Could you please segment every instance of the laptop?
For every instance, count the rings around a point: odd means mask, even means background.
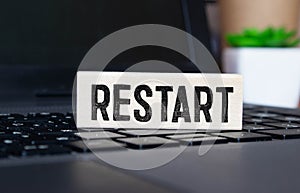
[[[243,127],[241,131],[203,132],[199,131],[157,130],[151,133],[147,130],[114,128],[103,130],[88,129],[84,130],[77,129],[73,119],[71,91],[77,69],[83,57],[94,44],[111,33],[129,26],[151,23],[169,25],[186,31],[196,37],[210,50],[210,41],[203,0],[185,0],[87,0],[46,0],[42,1],[34,0],[23,1],[19,0],[6,1],[0,8],[1,34],[0,57],[1,87],[0,102],[0,190],[5,193],[18,192],[171,192],[299,192],[300,151],[300,109],[286,109],[245,104],[243,115]],[[113,60],[107,71],[123,71],[135,63],[148,59],[164,60],[178,66],[184,66],[183,72],[197,72],[191,62],[171,50],[148,46],[126,51]],[[131,165],[141,168],[145,162],[151,163],[171,153],[176,154],[178,147],[182,152],[157,167],[129,170],[118,165],[132,159],[125,151],[134,151],[147,158],[143,163],[133,160]],[[95,143],[97,152],[91,152],[86,143]],[[158,148],[167,141],[172,143],[169,147]],[[111,145],[111,142],[120,146],[122,150]],[[150,151],[156,156],[150,157]]]

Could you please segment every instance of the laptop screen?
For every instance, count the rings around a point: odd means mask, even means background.
[[[185,26],[182,5],[180,0],[41,0],[11,0],[3,2],[0,8],[1,35],[0,38],[0,64],[22,64],[49,65],[53,66],[62,65],[73,65],[78,66],[80,62],[88,50],[98,41],[109,34],[115,31],[129,26],[148,23],[163,24],[173,26],[185,30]],[[148,50],[142,50],[138,52],[146,53]],[[122,60],[126,60],[125,56]]]

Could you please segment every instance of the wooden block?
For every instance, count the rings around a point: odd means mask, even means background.
[[[77,75],[76,123],[78,128],[126,128],[181,129],[236,130],[242,130],[242,79],[240,75],[224,74],[175,73],[146,73],[124,72],[113,72],[79,71]]]

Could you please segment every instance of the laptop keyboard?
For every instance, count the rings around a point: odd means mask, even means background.
[[[26,115],[16,114],[0,114],[0,158],[13,157],[11,156],[19,157],[47,155],[83,153],[89,152],[89,147],[96,151],[101,151],[124,150],[123,147],[142,150],[162,146],[166,147],[184,144],[195,146],[207,143],[212,143],[225,145],[232,143],[239,143],[276,140],[283,140],[300,138],[300,115],[299,111],[288,111],[277,108],[270,108],[254,106],[244,106],[243,125],[242,131],[238,131],[206,132],[194,130],[159,130],[137,129],[84,129],[78,130],[75,125],[72,113],[63,114],[61,113],[30,113]]]

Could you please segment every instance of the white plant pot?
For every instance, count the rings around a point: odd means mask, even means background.
[[[300,88],[300,48],[225,48],[223,55],[223,65],[225,73],[237,73],[243,75],[244,85],[244,102],[247,103],[263,105],[284,107],[291,108],[296,108],[299,102]]]

